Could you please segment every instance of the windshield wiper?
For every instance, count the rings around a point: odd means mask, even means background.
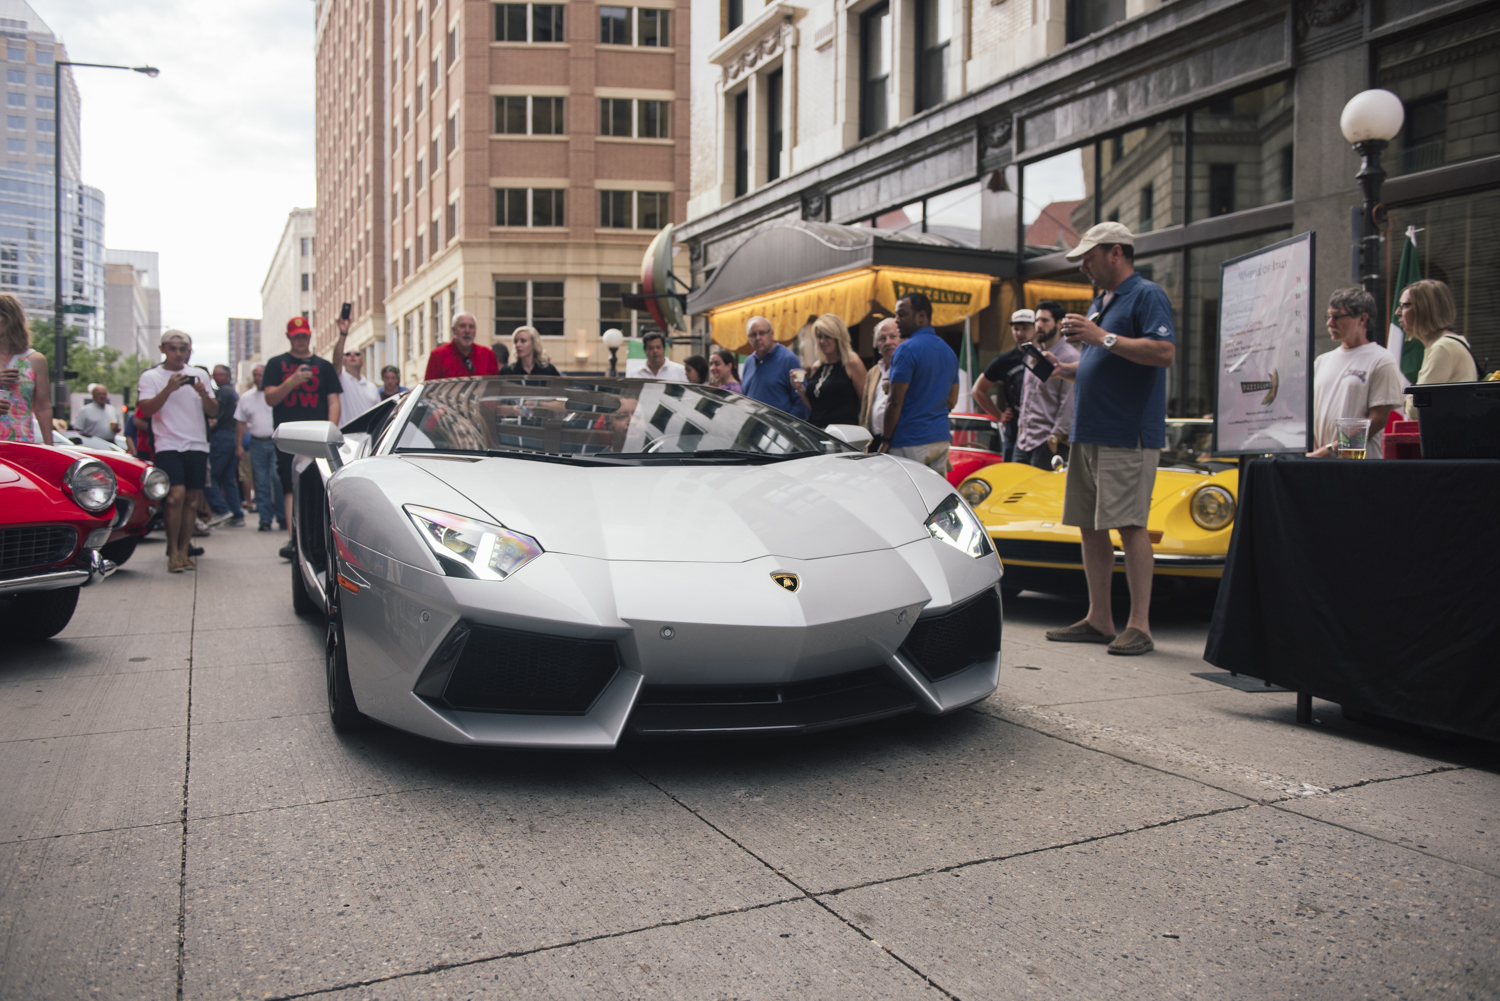
[[[516,449],[488,449],[483,454],[490,457],[515,458],[537,461],[582,465],[592,465],[613,466],[634,464],[623,456],[605,454],[555,453],[528,451]]]
[[[632,453],[632,457],[638,457],[643,461],[670,463],[697,461],[730,463],[764,464],[825,454],[819,451],[809,450],[786,453],[770,453],[737,449],[704,449],[691,452]]]

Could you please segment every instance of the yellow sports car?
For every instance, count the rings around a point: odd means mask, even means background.
[[[1237,502],[1238,462],[1211,458],[1212,419],[1172,419],[1167,422],[1167,448],[1162,450],[1147,527],[1153,546],[1157,587],[1167,582],[1175,589],[1216,585],[1223,572]],[[1073,594],[1085,589],[1079,530],[1061,523],[1067,469],[1045,470],[1018,463],[1002,463],[984,467],[961,483],[959,492],[977,513],[992,538],[1005,569],[1001,590],[1008,597],[1026,590]],[[1116,584],[1123,584],[1123,558],[1117,533],[1112,533],[1116,546]]]

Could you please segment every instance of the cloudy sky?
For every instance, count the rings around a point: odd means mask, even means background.
[[[160,253],[163,323],[189,331],[196,341],[195,363],[225,360],[227,317],[260,317],[260,288],[291,207],[314,205],[313,0],[31,0],[32,6],[67,45],[70,60],[160,67],[159,78],[102,69],[78,69],[74,73],[82,98],[83,181],[105,191],[107,244],[110,248],[152,250]]]

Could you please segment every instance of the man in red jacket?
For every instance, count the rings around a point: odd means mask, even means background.
[[[474,343],[477,332],[477,322],[474,316],[468,313],[459,313],[453,319],[451,340],[437,347],[430,353],[424,378],[428,381],[439,379],[464,377],[472,375],[499,375],[499,366],[494,353],[490,348]]]

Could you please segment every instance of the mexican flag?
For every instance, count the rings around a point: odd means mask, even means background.
[[[977,380],[978,374],[977,363],[971,338],[968,319],[966,318],[959,357],[958,376],[959,391],[953,412],[960,413],[976,412],[977,408],[973,401],[972,390]]]
[[[1414,337],[1407,338],[1395,320],[1395,308],[1405,287],[1423,278],[1417,255],[1416,237],[1419,230],[1414,226],[1408,226],[1399,266],[1393,285],[1393,294],[1391,298],[1391,316],[1388,334],[1388,348],[1395,357],[1402,374],[1410,385],[1415,383],[1424,358],[1425,349],[1422,343]]]
[[[637,377],[642,370],[646,368],[647,360],[642,340],[637,337],[629,337],[626,341],[626,350],[622,375],[626,377]]]

